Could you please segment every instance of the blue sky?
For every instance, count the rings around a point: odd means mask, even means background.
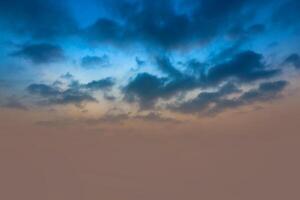
[[[44,0],[25,0],[21,2],[14,0],[0,2],[0,25],[1,29],[0,50],[0,102],[3,107],[18,108],[26,110],[70,106],[89,112],[88,108],[90,103],[105,107],[107,111],[117,107],[121,110],[126,108],[131,117],[167,112],[177,114],[200,116],[214,116],[229,110],[234,110],[244,106],[253,106],[259,103],[266,103],[282,96],[283,91],[292,84],[288,74],[297,74],[300,68],[299,46],[300,16],[299,12],[300,4],[298,0],[262,1],[238,0],[223,1],[199,0],[194,1],[172,0],[161,1],[135,0],[110,1],[106,0],[72,0],[64,1]],[[12,98],[14,103],[9,103]]]

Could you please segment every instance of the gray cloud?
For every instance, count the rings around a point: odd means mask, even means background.
[[[115,83],[113,79],[111,78],[104,78],[106,79],[102,79],[97,81],[93,81],[86,84],[82,86],[82,87],[92,90],[106,90],[111,89],[114,85]]]
[[[6,30],[10,30],[16,33],[20,36],[30,36],[36,39],[46,39],[55,38],[66,35],[69,35],[77,31],[77,26],[75,21],[68,11],[68,9],[59,3],[48,0],[11,0],[7,1],[3,0],[0,3],[0,24],[3,24],[5,26]]]
[[[170,109],[178,112],[187,113],[200,113],[210,108],[211,105],[217,103],[221,99],[226,97],[229,95],[241,92],[235,85],[229,83],[223,86],[216,91],[214,92],[203,92],[199,94],[196,98],[191,100],[184,103],[179,106],[171,106],[169,107]]]
[[[79,106],[87,102],[97,102],[96,98],[93,96],[92,92],[97,91],[106,91],[112,88],[114,84],[113,80],[111,78],[102,79],[97,81],[93,81],[86,84],[81,84],[75,80],[70,80],[71,82],[65,90],[59,87],[60,84],[54,84],[58,81],[51,85],[43,84],[32,84],[27,87],[27,90],[30,94],[38,96],[42,98],[41,104],[52,105],[74,104]]]
[[[196,98],[178,105],[174,106],[170,106],[170,110],[178,111],[184,113],[196,114],[201,115],[214,115],[224,111],[224,110],[236,108],[241,106],[250,105],[255,103],[272,101],[281,96],[279,95],[287,85],[289,83],[286,81],[276,81],[274,82],[269,82],[261,83],[258,88],[249,90],[249,91],[243,93],[237,97],[229,98],[228,95],[238,92],[240,90],[233,89],[232,86],[228,88],[228,86],[220,88],[217,92],[203,92],[199,94]]]
[[[37,64],[41,64],[50,63],[54,62],[61,61],[65,58],[64,53],[61,47],[59,46],[45,43],[42,43],[38,44],[33,44],[25,45],[19,50],[11,54],[12,56],[16,57],[20,57],[31,60],[33,62]]]
[[[89,40],[93,42],[112,44],[118,46],[124,46],[130,44],[141,44],[144,46],[156,46],[165,49],[176,49],[184,47],[188,47],[197,44],[204,44],[223,32],[223,28],[236,18],[243,19],[243,9],[247,4],[256,5],[256,2],[244,0],[232,0],[224,2],[213,0],[177,1],[176,2],[170,0],[162,1],[135,0],[131,1],[127,0],[121,1],[103,1],[102,4],[109,12],[108,16],[99,19],[92,25],[85,29],[83,35]],[[183,12],[178,12],[179,6]]]
[[[290,27],[299,28],[299,23],[300,15],[299,11],[300,7],[300,2],[297,0],[286,0],[288,1],[283,1],[279,7],[273,14],[272,18],[274,23],[280,25],[281,27],[285,27],[290,28]]]
[[[149,109],[153,107],[158,99],[167,99],[181,92],[184,92],[192,88],[196,87],[198,83],[196,81],[193,77],[184,77],[177,79],[160,78],[150,74],[146,73],[140,73],[133,79],[123,88],[123,92],[125,95],[125,100],[128,102],[139,102],[140,108],[145,109]]]
[[[279,69],[268,69],[268,67],[263,61],[263,55],[259,54],[252,51],[244,51],[233,56],[232,59],[227,62],[222,63],[215,66],[209,69],[206,79],[207,84],[217,84],[225,80],[233,79],[239,82],[244,83],[256,81],[262,79],[267,79],[273,77],[281,72]]]
[[[80,105],[85,102],[97,102],[97,100],[88,93],[87,92],[76,89],[70,88],[72,89],[60,90],[59,88],[55,88],[54,86],[42,84],[31,84],[27,89],[30,94],[41,96],[43,99],[42,104],[52,105],[53,104],[58,104],[56,105],[65,104],[71,104]]]
[[[300,69],[300,56],[298,54],[294,53],[290,55],[284,60],[285,65],[286,64],[290,64],[293,65],[296,69]]]
[[[263,56],[252,51],[244,51],[235,55],[229,60],[217,65],[209,66],[200,63],[195,60],[187,61],[186,66],[191,67],[194,73],[183,73],[177,70],[168,58],[159,58],[157,64],[158,68],[165,73],[168,77],[159,77],[146,73],[140,73],[134,78],[130,80],[128,84],[124,87],[123,92],[125,95],[125,99],[129,102],[137,102],[142,109],[148,109],[154,106],[159,99],[168,99],[176,95],[185,93],[196,88],[213,88],[219,85],[230,82],[241,84],[248,84],[257,81],[272,78],[280,74],[280,69],[270,69],[263,61]],[[196,67],[198,70],[194,71]]]
[[[156,60],[157,65],[160,70],[164,73],[168,75],[173,78],[180,78],[182,77],[182,73],[174,67],[168,57],[157,57]]]
[[[91,69],[99,67],[105,67],[109,65],[109,57],[106,55],[104,55],[100,57],[98,56],[86,56],[81,59],[81,66],[87,69]]]
[[[227,34],[230,37],[228,38],[234,39],[243,40],[251,37],[262,33],[264,32],[266,28],[264,24],[254,24],[248,27],[244,27],[244,25],[242,24],[234,24],[229,30]]]
[[[136,56],[135,61],[138,67],[139,66],[140,67],[145,65],[146,63],[146,62],[138,57],[137,58]]]

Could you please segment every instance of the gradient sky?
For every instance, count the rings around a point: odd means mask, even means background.
[[[21,192],[32,197],[27,199],[119,199],[155,199],[155,193],[163,195],[157,199],[201,199],[197,192],[198,187],[206,188],[202,199],[296,199],[294,191],[297,180],[294,175],[300,162],[293,157],[299,149],[298,125],[300,113],[299,107],[300,97],[299,77],[300,73],[300,0],[294,0],[114,0],[0,0],[0,133],[6,165],[0,170],[0,174],[10,170],[10,164],[23,165],[22,151],[31,158],[23,171],[16,173],[27,179],[29,170],[35,179],[33,185]],[[2,185],[8,185],[5,199],[14,199],[9,191],[22,188],[21,178],[8,175]],[[63,174],[62,180],[70,187],[63,191],[57,186],[52,191],[56,181],[52,176],[58,177]],[[263,179],[260,186],[269,185],[264,191],[255,184],[264,173],[267,178]],[[95,190],[99,184],[106,188],[103,196]],[[116,168],[124,162],[130,162],[124,166],[128,171]],[[147,167],[154,163],[153,174],[147,172]],[[274,187],[275,191],[282,187],[283,193],[269,193]],[[63,169],[51,162],[66,163]],[[251,187],[256,185],[255,192],[247,197]],[[290,171],[283,163],[294,163]],[[39,187],[37,196],[32,196],[35,187]],[[162,177],[162,182],[156,185],[155,178]],[[174,177],[177,173],[181,182],[177,184]],[[276,174],[280,174],[280,181],[275,184]],[[19,168],[13,168],[9,174],[15,174]],[[37,164],[38,174],[31,168]],[[152,186],[155,192],[147,196]],[[56,169],[48,171],[47,166],[52,166]],[[289,173],[286,178],[280,171]],[[39,181],[44,181],[43,186],[38,185]],[[256,198],[260,193],[265,198]],[[292,181],[287,186],[282,183]],[[237,189],[238,193],[233,193],[233,188]],[[176,196],[172,190],[179,191]],[[280,167],[271,168],[279,163]],[[102,183],[97,177],[103,177]],[[176,167],[168,172],[169,167]],[[253,166],[257,172],[250,170]],[[214,194],[214,189],[220,192]]]

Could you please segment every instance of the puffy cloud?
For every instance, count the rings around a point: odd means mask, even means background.
[[[255,89],[251,89],[251,90],[244,93],[240,96],[238,98],[228,99],[223,99],[218,102],[215,106],[208,111],[206,112],[209,114],[216,114],[221,112],[227,109],[231,109],[236,108],[241,106],[250,105],[255,103],[264,102],[274,101],[277,98],[279,98],[281,93],[285,88],[288,84],[288,82],[286,81],[281,80],[281,81],[270,82],[266,82],[259,85],[259,87]]]
[[[93,81],[86,84],[81,84],[75,80],[71,80],[71,82],[66,89],[59,87],[54,83],[50,85],[44,84],[32,84],[27,87],[27,90],[30,94],[38,96],[42,98],[41,104],[52,105],[74,104],[79,106],[87,102],[97,102],[97,99],[93,96],[92,91],[106,91],[112,88],[114,84],[113,80],[111,78],[107,78],[96,81]]]
[[[279,7],[273,14],[273,22],[276,24],[278,24],[283,27],[299,27],[299,23],[300,15],[299,11],[300,7],[300,2],[297,0],[286,0],[288,1],[283,1]]]
[[[254,89],[247,92],[242,95],[239,99],[243,102],[247,103],[251,103],[257,101],[267,101],[272,99],[277,96],[278,92],[280,92],[286,87],[288,83],[287,81],[282,81],[281,79],[281,81],[261,83],[257,89]]]
[[[210,108],[210,107],[213,103],[217,103],[219,100],[232,94],[238,93],[241,91],[234,85],[229,83],[223,86],[216,91],[214,92],[203,92],[199,94],[196,98],[188,101],[184,103],[179,106],[170,106],[170,109],[184,113],[197,113],[201,112]]]
[[[99,67],[104,67],[109,65],[109,57],[106,55],[104,55],[100,57],[98,56],[86,56],[81,59],[81,66],[87,69],[91,69]]]
[[[296,69],[300,69],[300,56],[298,54],[294,53],[290,55],[285,59],[284,63],[286,64],[290,64],[293,65]]]
[[[135,58],[135,59],[137,66],[140,66],[138,67],[143,66],[147,63],[146,62],[138,57]]]
[[[68,73],[62,75],[61,77],[60,75],[60,78],[68,80],[72,80],[74,78],[72,74],[70,72],[66,72]]]
[[[91,90],[104,90],[111,89],[112,87],[115,83],[113,79],[111,78],[104,78],[106,79],[97,80],[99,81],[94,81],[90,82],[83,86],[84,87]]]
[[[158,68],[164,73],[165,73],[171,77],[176,78],[180,78],[182,75],[182,73],[174,67],[168,57],[157,57],[156,60]]]
[[[244,39],[248,37],[254,36],[258,34],[260,34],[264,32],[266,28],[264,24],[254,24],[250,26],[245,28],[242,24],[236,24],[230,28],[227,34],[232,39]]]
[[[231,98],[227,96],[241,91],[231,85],[227,85],[221,88],[215,92],[203,92],[199,94],[196,98],[183,103],[179,105],[171,106],[170,107],[171,110],[178,111],[184,113],[196,114],[201,115],[214,115],[219,113],[227,109],[231,109],[236,108],[241,106],[250,105],[255,103],[272,101],[277,98],[278,98],[280,94],[287,85],[289,83],[286,81],[277,81],[273,82],[265,82],[260,84],[258,88],[252,89],[239,95],[239,96]]]
[[[263,24],[255,24],[251,26],[250,26],[247,31],[248,34],[258,34],[263,33],[266,29],[265,25]]]
[[[160,78],[156,76],[146,73],[139,73],[135,78],[130,81],[126,87],[124,87],[123,92],[125,95],[125,100],[129,102],[138,102],[140,108],[145,109],[149,109],[153,107],[156,103],[158,99],[168,99],[177,94],[188,90],[197,86],[197,81],[192,77],[183,77],[176,79]]]
[[[94,24],[85,29],[83,35],[90,41],[102,43],[107,43],[119,46],[130,44],[140,44],[150,46],[157,46],[166,49],[174,49],[191,46],[197,44],[203,44],[208,42],[223,31],[224,26],[231,22],[234,17],[242,18],[243,9],[246,4],[250,4],[252,1],[242,0],[233,0],[222,2],[215,0],[177,1],[168,0],[164,1],[132,0],[134,1],[124,0],[122,1],[103,1],[103,6],[110,11],[108,16],[99,19]],[[181,11],[178,10],[180,6]]]
[[[142,107],[152,107],[156,100],[161,96],[162,96],[164,89],[164,85],[166,81],[166,79],[156,77],[156,76],[146,73],[140,73],[142,74],[139,74],[130,82],[128,84],[124,89],[123,91],[125,94],[125,99],[130,102],[134,102],[135,101],[139,102]]]
[[[176,95],[184,93],[197,88],[214,88],[219,85],[230,82],[241,84],[246,84],[255,82],[255,81],[268,79],[274,77],[280,73],[280,69],[270,69],[263,61],[263,55],[250,51],[244,51],[233,56],[230,60],[223,63],[211,66],[207,66],[195,60],[191,60],[186,63],[187,67],[192,67],[193,72],[192,74],[179,72],[173,65],[168,58],[159,58],[157,64],[159,69],[169,76],[161,78],[147,73],[141,73],[129,81],[128,85],[124,88],[123,92],[125,95],[125,99],[129,102],[138,102],[142,109],[148,109],[154,106],[159,99],[168,99]],[[196,67],[198,70],[194,71]],[[204,71],[208,68],[207,72]]]
[[[10,30],[20,35],[28,35],[38,39],[43,38],[48,38],[46,39],[57,37],[64,35],[68,35],[77,31],[76,23],[71,16],[68,11],[66,7],[59,3],[54,2],[49,0],[13,0],[5,1],[1,0],[0,3],[0,24],[5,26],[5,30]]]
[[[41,103],[44,104],[48,105],[59,104],[57,105],[64,104],[71,104],[80,105],[85,102],[96,102],[97,100],[88,93],[86,92],[75,89],[70,88],[72,89],[61,90],[50,85],[40,84],[31,84],[27,89],[30,94],[41,96],[43,100]]]
[[[252,51],[245,51],[235,55],[230,61],[223,63],[217,65],[209,69],[206,79],[207,84],[218,84],[225,80],[232,79],[242,83],[248,82],[252,82],[257,80],[271,78],[280,73],[280,70],[276,69],[268,69],[268,67],[263,61],[263,55],[259,54]]]
[[[52,96],[56,96],[60,94],[60,91],[56,88],[55,88],[52,86],[44,84],[32,84],[27,88],[30,93],[39,95],[45,97]]]
[[[24,59],[28,59],[37,64],[41,64],[50,63],[54,62],[61,61],[65,58],[64,53],[61,47],[60,46],[44,43],[40,43],[42,44],[33,44],[25,45],[19,50],[11,54],[12,56],[26,58]]]
[[[279,76],[282,70],[268,65],[263,55],[272,55],[263,46],[277,39],[270,18],[276,23],[285,26],[298,26],[299,15],[297,11],[299,7],[298,1],[293,0],[281,1],[278,9],[274,11],[275,6],[268,4],[273,1],[231,0],[227,1],[211,0],[166,0],[162,1],[136,0],[109,0],[95,1],[94,9],[88,10],[89,16],[83,16],[79,9],[74,7],[74,2],[57,2],[50,0],[13,0],[9,1],[0,1],[0,26],[5,30],[4,34],[6,41],[0,42],[0,48],[4,50],[0,56],[4,60],[0,67],[5,80],[16,74],[24,79],[32,81],[32,74],[40,73],[39,68],[23,67],[29,72],[22,75],[16,69],[22,68],[19,58],[30,60],[34,64],[47,64],[60,61],[65,61],[65,53],[73,60],[79,60],[75,56],[80,55],[80,65],[86,69],[93,69],[110,65],[110,57],[116,52],[115,56],[120,65],[125,64],[122,73],[131,70],[120,79],[124,79],[129,74],[129,81],[123,85],[121,93],[127,103],[137,103],[141,109],[147,109],[154,112],[158,103],[162,101],[164,105],[176,101],[183,103],[169,109],[188,113],[192,112],[201,113],[205,111],[212,113],[229,108],[250,104],[252,95],[255,102],[272,100],[268,96],[276,95],[276,92],[268,91],[264,85],[254,89],[250,84],[256,85]],[[121,99],[120,93],[111,94],[111,90],[117,80],[110,78],[96,80],[83,84],[77,80],[70,73],[61,76],[59,81],[52,84],[33,84],[28,87],[27,91],[37,97],[45,104],[72,104],[79,105],[84,103],[97,101],[94,95],[96,91],[102,91],[104,99],[112,101]],[[300,68],[299,54],[291,54],[283,63]],[[154,119],[162,120],[157,113],[140,116],[140,119]],[[144,58],[135,57],[134,65],[139,66],[132,70],[128,64],[129,56],[140,56]],[[188,99],[195,90],[203,92],[194,99],[180,102],[184,99]],[[12,55],[13,59],[6,54],[16,47],[15,43],[23,44]],[[247,93],[239,91],[245,85],[250,89]],[[76,6],[91,3],[78,0]],[[113,121],[119,117],[114,116],[106,120]],[[10,106],[18,106],[17,102],[12,102]],[[261,54],[254,51],[259,47]],[[236,98],[227,98],[234,94]],[[157,74],[150,74],[154,69]],[[254,10],[257,16],[251,15]],[[154,62],[146,60],[154,58]],[[277,86],[273,81],[270,85]],[[198,56],[202,59],[192,59]],[[111,73],[105,69],[104,73]],[[72,17],[69,13],[72,8]],[[97,55],[100,50],[103,54]],[[71,67],[70,70],[79,70]],[[81,73],[81,69],[75,73]],[[262,33],[267,35],[258,35]]]
[[[238,53],[243,45],[244,45],[245,41],[246,40],[241,39],[239,40],[238,40],[232,44],[230,46],[220,50],[212,55],[212,62],[217,63],[224,62],[224,60],[228,60],[229,59],[234,55]]]

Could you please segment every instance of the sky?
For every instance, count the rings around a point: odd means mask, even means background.
[[[127,0],[0,0],[0,134],[2,154],[6,164],[0,168],[0,173],[7,178],[0,185],[6,188],[5,199],[20,199],[12,191],[18,189],[20,196],[30,199],[119,199],[200,199],[201,195],[205,199],[298,199],[295,186],[299,181],[296,170],[300,162],[295,158],[300,149],[298,131],[300,93],[299,81],[300,73],[300,0]],[[32,183],[24,188],[25,180],[33,177]],[[96,191],[99,186],[105,188],[103,194]],[[56,183],[58,178],[62,187],[67,186],[63,191]]]

